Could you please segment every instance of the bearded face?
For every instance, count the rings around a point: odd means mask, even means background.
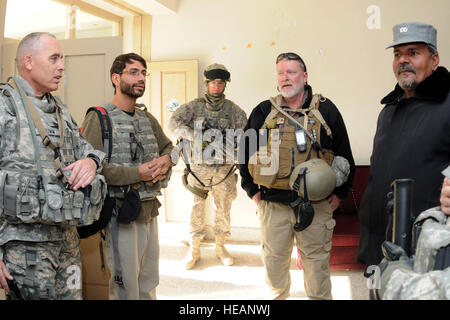
[[[140,98],[144,93],[145,91],[145,81],[141,80],[136,82],[127,82],[123,79],[121,77],[120,82],[120,89],[122,93],[134,99]]]

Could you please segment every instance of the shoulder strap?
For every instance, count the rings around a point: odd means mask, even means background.
[[[267,117],[265,118],[263,126],[262,125],[261,129],[266,129],[269,125],[269,121],[273,119],[279,113],[278,109],[274,108],[271,108],[271,110]]]
[[[112,149],[112,127],[110,118],[105,108],[99,106],[95,106],[90,108],[89,108],[86,113],[87,115],[91,110],[95,110],[99,118],[99,121],[101,126],[102,134],[102,138],[104,149],[104,151],[107,157],[106,159],[109,164],[109,162],[111,157]]]
[[[321,101],[323,102],[321,98],[322,98],[321,94],[314,94],[309,108],[308,108],[313,115],[317,118],[324,128],[328,136],[332,137],[332,133],[330,128],[324,119],[322,115],[318,109]]]
[[[9,79],[12,79],[12,86],[20,95],[23,101],[24,109],[28,117],[29,115],[29,125],[35,125],[30,127],[32,133],[36,127],[42,139],[44,146],[49,147],[54,151],[55,155],[56,177],[62,181],[63,185],[67,187],[69,184],[67,177],[62,173],[62,159],[60,151],[60,147],[62,146],[64,139],[64,130],[61,115],[62,111],[56,100],[49,94],[50,98],[55,102],[56,112],[55,110],[60,136],[60,146],[55,145],[50,139],[48,133],[43,124],[41,119],[36,110],[33,104],[28,97],[18,85],[15,77],[14,76]],[[37,160],[38,171],[42,172],[42,169],[40,159]],[[39,148],[35,140],[33,140],[35,145],[37,158],[39,158],[38,154]]]

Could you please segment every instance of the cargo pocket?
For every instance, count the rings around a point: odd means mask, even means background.
[[[36,189],[32,187],[31,178],[26,177],[20,181],[19,184],[16,197],[16,213],[18,218],[24,223],[34,223],[39,221],[40,207]]]
[[[325,223],[324,238],[324,249],[326,252],[330,252],[332,247],[332,237],[334,228],[336,224],[336,221],[332,218]]]

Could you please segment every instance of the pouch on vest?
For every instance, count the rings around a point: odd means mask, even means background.
[[[63,194],[63,190],[59,185],[55,184],[48,184],[47,187],[46,198],[46,202],[43,211],[43,217],[49,215],[47,216],[55,217],[54,221],[57,223],[63,222],[63,217],[61,213],[61,209],[64,203]],[[50,218],[49,221],[53,221]]]
[[[32,184],[32,180],[28,177],[24,177],[19,183],[16,196],[16,215],[19,220],[24,223],[33,223],[39,221],[40,217],[39,215],[40,207],[36,189]]]
[[[111,197],[107,194],[102,207],[98,220],[93,222],[92,224],[81,227],[77,229],[80,238],[83,239],[95,234],[100,230],[102,230],[106,227],[110,220],[112,216],[113,210],[115,206],[115,199]]]
[[[126,194],[122,205],[118,213],[117,221],[120,223],[127,224],[137,219],[139,215],[141,207],[141,201],[140,196],[138,191],[131,187],[130,190]]]
[[[250,175],[253,177],[254,183],[270,188],[289,190],[289,179],[292,172],[295,167],[296,161],[295,163],[296,158],[295,154],[297,146],[296,147],[295,135],[291,135],[294,139],[288,143],[283,145],[273,146],[272,143],[269,147],[265,146],[261,146],[257,152],[255,152],[249,160],[248,166]]]
[[[77,226],[85,226],[91,224],[99,219],[100,212],[102,208],[103,202],[107,193],[106,188],[106,183],[104,177],[101,175],[96,175],[94,179],[91,184],[86,187],[79,190],[83,193],[84,197],[83,202],[84,204],[81,213],[81,219]]]
[[[258,151],[253,154],[249,159],[248,166],[249,173],[253,177],[254,183],[259,185],[266,186],[271,186],[274,184],[277,177],[279,166],[279,150],[274,151],[276,152],[271,152],[267,146],[261,146]]]

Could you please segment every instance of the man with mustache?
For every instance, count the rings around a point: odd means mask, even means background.
[[[89,224],[96,220],[106,194],[106,184],[103,177],[97,174],[102,168],[103,152],[95,150],[81,135],[67,108],[58,97],[54,97],[51,92],[57,90],[65,68],[61,47],[53,34],[42,32],[35,32],[24,37],[17,47],[16,64],[20,76],[9,78],[7,84],[0,85],[0,271],[0,287],[6,290],[9,299],[82,299],[81,276],[81,257],[76,226]]]
[[[359,212],[361,237],[358,252],[358,262],[369,266],[378,264],[383,257],[381,247],[382,241],[391,239],[392,226],[390,222],[390,215],[386,212],[387,197],[391,184],[395,179],[408,178],[414,179],[412,211],[411,221],[415,220],[421,211],[439,205],[442,178],[441,173],[450,163],[450,101],[449,97],[450,75],[446,68],[439,65],[439,54],[437,50],[437,31],[432,25],[415,22],[396,24],[393,29],[394,41],[388,48],[393,48],[393,72],[398,82],[393,91],[380,101],[385,106],[379,115],[372,153],[369,182],[362,198]],[[369,276],[366,268],[365,276]]]
[[[161,205],[156,197],[161,194],[160,189],[166,187],[170,176],[172,163],[170,155],[173,148],[171,141],[167,138],[158,122],[146,109],[144,105],[136,103],[137,98],[141,97],[145,90],[145,80],[148,75],[146,61],[140,56],[134,53],[119,55],[114,61],[110,73],[115,95],[112,101],[102,106],[106,111],[111,122],[112,132],[112,144],[111,155],[102,172],[108,184],[109,195],[114,198],[116,208],[111,220],[106,228],[106,253],[109,268],[111,272],[110,287],[110,299],[156,299],[156,288],[159,282],[159,246],[157,222],[158,209]],[[103,146],[101,125],[97,113],[89,110],[83,123],[83,134],[96,150],[106,150],[107,146]]]
[[[355,167],[349,140],[344,122],[338,109],[329,99],[313,93],[311,86],[307,83],[308,75],[305,63],[298,54],[290,52],[280,54],[276,60],[276,67],[279,95],[261,103],[253,109],[245,128],[245,136],[251,136],[251,131],[267,134],[259,136],[258,151],[256,155],[266,146],[279,144],[278,161],[271,161],[279,164],[272,179],[266,179],[257,166],[252,165],[250,150],[255,149],[245,138],[241,139],[239,154],[245,154],[244,163],[239,166],[243,188],[256,205],[261,227],[262,255],[266,273],[266,283],[270,287],[270,299],[285,299],[289,296],[291,281],[289,272],[294,239],[296,239],[304,270],[304,284],[306,293],[310,299],[332,299],[329,261],[331,248],[331,241],[335,223],[333,212],[346,197],[352,185]],[[347,180],[337,184],[335,175],[331,167],[334,155],[347,159]],[[301,197],[296,189],[292,190],[290,180],[298,178],[291,169],[311,163],[302,179],[298,180],[300,185],[308,184],[309,197],[305,191]],[[313,163],[320,163],[319,159],[326,167],[314,168]],[[324,190],[322,195],[314,195],[312,190]],[[316,180],[312,178],[317,172],[322,177]],[[329,180],[329,170],[333,180]],[[310,178],[315,184],[309,184]]]

